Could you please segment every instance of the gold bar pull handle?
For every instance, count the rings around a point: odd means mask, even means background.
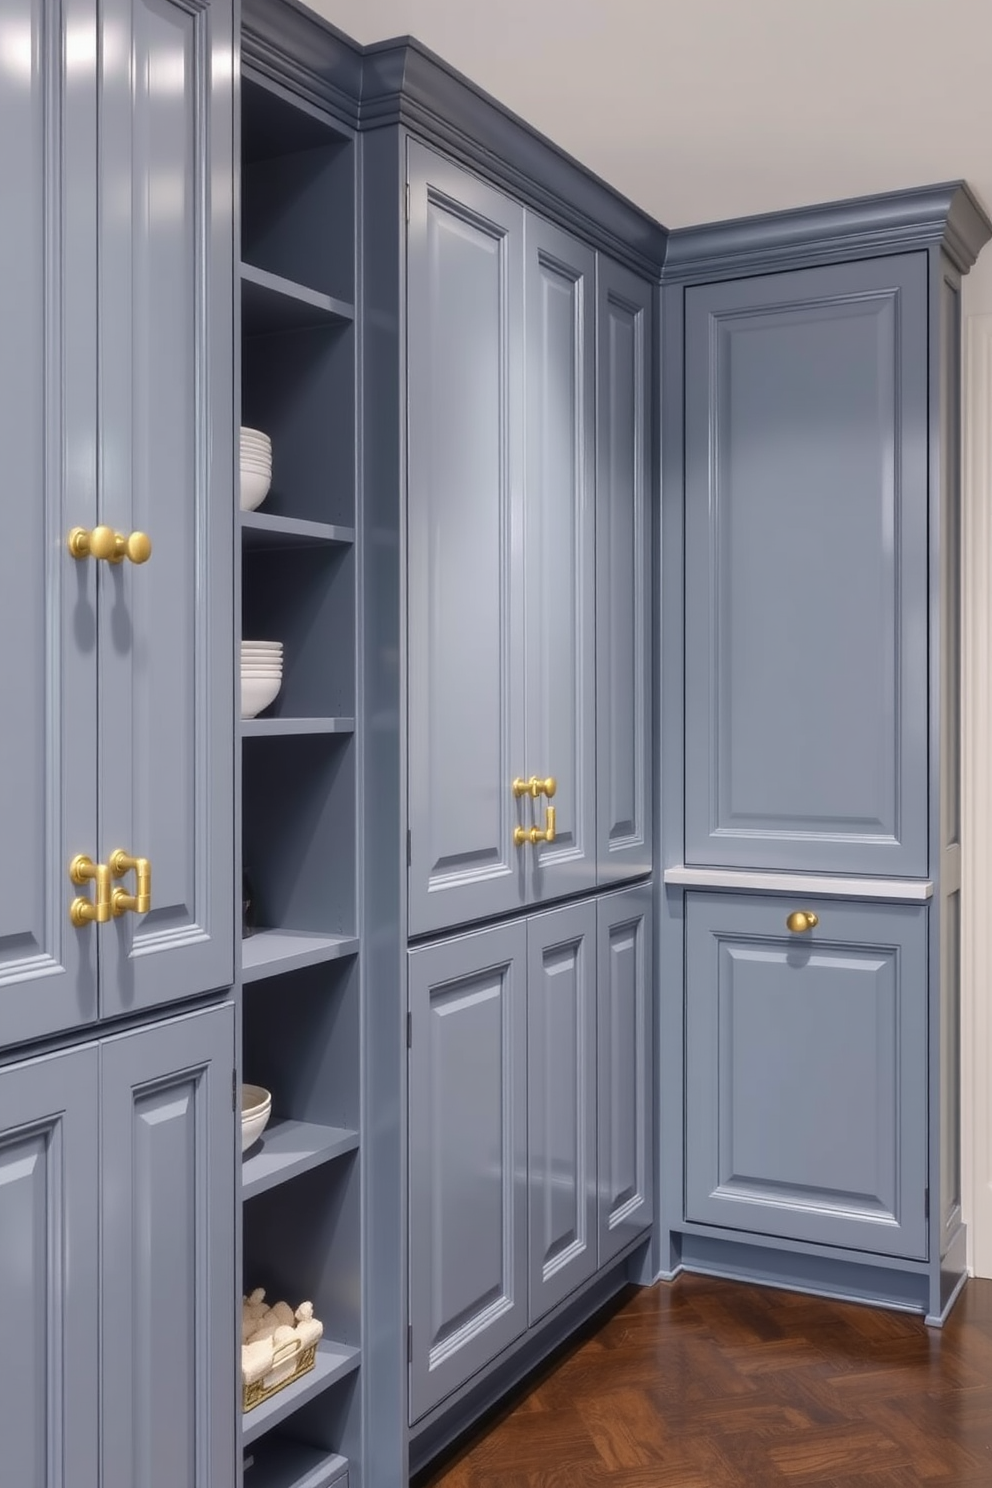
[[[546,809],[546,825],[543,831],[535,826],[528,829],[521,826],[516,827],[514,831],[514,845],[521,846],[527,843],[536,845],[542,842],[553,843],[556,837],[556,809],[549,805]]]
[[[70,921],[78,929],[92,923],[103,924],[111,919],[111,876],[109,865],[94,862],[88,855],[79,854],[72,859],[69,866],[69,875],[72,883],[80,886],[92,881],[96,891],[92,900],[84,896],[75,897],[70,906]]]
[[[136,875],[136,894],[130,894],[123,888],[114,889],[111,898],[111,910],[114,917],[119,917],[128,912],[147,914],[151,909],[151,866],[148,859],[129,855],[120,848],[111,854],[109,862],[110,872],[115,879],[124,877],[129,871],[134,870]]]
[[[91,530],[80,527],[72,528],[67,539],[67,548],[74,559],[92,558],[119,565],[125,558],[135,564],[143,564],[151,556],[152,546],[150,538],[144,533],[136,531],[126,536],[105,525],[100,525]]]

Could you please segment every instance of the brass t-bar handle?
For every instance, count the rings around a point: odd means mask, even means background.
[[[536,845],[542,842],[553,843],[556,837],[556,812],[554,807],[548,806],[546,810],[546,825],[543,831],[537,827],[525,828],[521,826],[517,826],[514,831],[514,844],[519,847],[527,843]]]
[[[117,565],[126,558],[136,565],[147,561],[151,554],[152,546],[150,538],[144,533],[136,531],[127,536],[105,525],[100,525],[91,530],[80,527],[72,528],[67,539],[67,547],[74,559],[82,559],[88,556]]]
[[[134,870],[136,874],[136,893],[132,895],[122,888],[114,888],[111,898],[111,910],[114,917],[119,917],[128,912],[147,914],[151,908],[151,867],[148,859],[129,855],[123,850],[116,850],[110,855],[109,868],[113,878],[122,878],[127,872]]]
[[[536,800],[542,795],[551,798],[555,795],[557,786],[555,777],[549,777],[543,780],[533,775],[528,781],[518,777],[512,783],[513,794],[517,799],[525,795],[529,795]]]

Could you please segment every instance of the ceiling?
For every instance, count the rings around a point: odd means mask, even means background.
[[[967,179],[987,209],[992,209],[992,0],[310,0],[310,7],[361,43],[412,34],[670,228],[717,219],[959,178]]]

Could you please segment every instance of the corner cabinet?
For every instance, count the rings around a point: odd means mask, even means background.
[[[449,160],[413,142],[409,143],[408,307],[409,573],[409,933],[435,932],[650,872],[650,442],[651,286]]]
[[[684,573],[665,567],[666,664],[660,687],[672,750],[662,763],[667,819],[663,995],[671,1027],[685,1027],[681,1050],[667,1049],[663,1076],[683,1091],[683,1142],[664,1156],[667,1243],[673,1264],[908,1307],[942,1322],[965,1278],[965,1234],[961,1216],[958,1052],[960,928],[960,570],[959,383],[960,283],[992,228],[964,186],[950,185],[677,234],[666,273],[666,548],[683,547]]]
[[[226,986],[232,981],[231,748],[232,667],[230,628],[232,581],[231,377],[232,21],[231,4],[74,3],[65,10],[70,46],[40,0],[17,0],[6,19],[23,36],[28,67],[5,68],[0,91],[0,190],[19,205],[7,240],[0,375],[9,392],[0,411],[0,438],[8,452],[11,538],[0,558],[0,625],[11,640],[3,676],[12,706],[0,745],[0,813],[6,841],[19,844],[0,920],[0,1045],[12,1045]],[[150,864],[150,882],[131,865],[109,872],[113,853]],[[93,877],[72,881],[69,867],[79,854],[91,860]],[[92,901],[71,919],[73,900]]]

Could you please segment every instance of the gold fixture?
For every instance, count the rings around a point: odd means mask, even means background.
[[[788,917],[786,923],[789,932],[802,933],[816,927],[818,923],[818,917],[813,911],[793,911]]]
[[[556,779],[552,777],[542,780],[535,776],[526,781],[519,777],[514,780],[512,786],[514,797],[519,798],[525,795],[529,795],[536,800],[543,794],[550,799],[555,795],[557,787]]]
[[[147,561],[151,554],[152,546],[150,539],[144,532],[136,531],[127,536],[101,524],[90,531],[81,527],[74,527],[68,535],[67,544],[70,554],[78,560],[88,556],[117,565],[126,558],[136,565]]]
[[[120,849],[112,853],[109,860],[109,870],[113,878],[122,878],[131,870],[135,871],[137,892],[132,895],[122,888],[115,888],[111,896],[110,907],[114,917],[119,917],[128,912],[147,914],[151,908],[151,866],[148,859],[132,856]]]
[[[546,825],[543,831],[537,827],[525,828],[521,826],[516,827],[514,831],[514,844],[519,847],[527,843],[536,845],[542,842],[553,843],[556,837],[556,812],[554,807],[548,806],[546,810]]]
[[[79,929],[90,923],[107,923],[111,916],[110,888],[111,876],[108,864],[94,863],[90,857],[81,854],[74,857],[69,864],[69,874],[72,884],[81,885],[92,881],[95,885],[95,896],[93,901],[81,895],[74,898],[70,906],[70,922]]]

